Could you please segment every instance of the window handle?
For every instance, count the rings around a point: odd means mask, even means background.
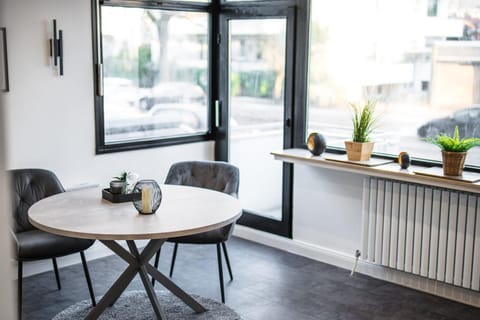
[[[98,96],[102,96],[104,95],[103,80],[103,65],[101,64],[97,64],[97,94]]]
[[[289,118],[288,117],[285,121],[285,126],[287,127],[291,127],[291,119]]]
[[[219,100],[215,100],[215,127],[218,128],[221,126],[221,101]]]

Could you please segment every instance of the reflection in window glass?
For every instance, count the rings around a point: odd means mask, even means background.
[[[137,140],[147,140],[175,136],[203,133],[207,131],[208,53],[208,15],[203,13],[154,10],[103,6],[102,11],[102,35],[103,47],[105,143],[109,144]]]
[[[325,135],[330,146],[343,147],[343,141],[350,139],[351,129],[349,103],[374,98],[378,100],[377,108],[380,115],[380,125],[374,137],[376,152],[395,154],[406,150],[412,157],[440,160],[441,156],[438,148],[424,141],[424,137],[433,137],[440,133],[452,133],[455,126],[459,126],[461,135],[480,137],[480,8],[480,1],[415,1],[368,0],[364,1],[344,0],[335,1],[313,0],[311,14],[311,34],[309,80],[309,103],[308,132],[317,131]],[[466,162],[471,165],[480,165],[480,148],[476,147],[469,152]]]

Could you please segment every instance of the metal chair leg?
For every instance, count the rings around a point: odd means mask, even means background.
[[[156,254],[154,263],[154,267],[157,269],[158,269],[160,254],[161,249],[159,249]],[[155,282],[155,278],[152,277],[152,285],[154,288]]]
[[[172,277],[175,263],[177,252],[178,247],[178,243],[175,243],[173,253],[171,264],[170,270],[169,277]]]
[[[218,243],[216,244],[217,250],[217,256],[218,264],[219,276],[221,293],[222,303],[226,303],[225,302],[224,285],[223,274],[222,257],[221,254],[220,243]]]
[[[17,291],[17,306],[18,320],[21,320],[22,318],[22,293],[23,267],[23,263],[22,261],[18,261],[18,266]]]
[[[96,306],[96,302],[92,284],[85,256],[83,251],[80,251],[81,258],[84,271],[87,283],[90,296],[92,302],[92,306]]]
[[[55,275],[57,284],[58,290],[61,290],[61,284],[60,280],[58,267],[56,258],[52,258],[52,259],[54,270]]]
[[[227,251],[226,244],[225,242],[220,243],[222,244],[223,251],[227,265],[228,271],[230,276],[230,280],[233,281],[233,276],[229,259]]]

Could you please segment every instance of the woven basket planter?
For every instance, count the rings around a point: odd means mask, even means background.
[[[374,144],[374,142],[368,142],[360,143],[362,142],[345,141],[345,145],[347,154],[347,157],[349,161],[368,161],[370,158],[373,150]]]
[[[451,176],[461,176],[462,174],[467,152],[454,152],[442,151],[443,171],[444,175]]]

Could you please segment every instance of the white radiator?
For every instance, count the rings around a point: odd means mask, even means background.
[[[373,263],[473,290],[480,291],[480,198],[474,194],[377,178],[365,178],[364,182],[362,232],[362,258]]]

